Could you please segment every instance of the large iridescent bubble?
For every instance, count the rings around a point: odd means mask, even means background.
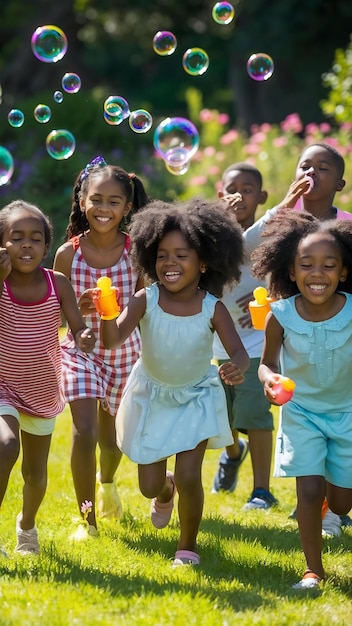
[[[233,20],[235,13],[234,7],[228,2],[222,1],[216,3],[213,7],[212,11],[212,15],[213,19],[216,23],[224,25],[229,24]]]
[[[10,152],[4,147],[0,145],[0,184],[1,186],[9,182],[13,174],[14,170],[14,161],[12,156]]]
[[[55,63],[63,58],[66,53],[68,45],[66,35],[59,27],[52,25],[45,25],[37,28],[34,32],[31,39],[31,44],[32,50],[37,59],[46,63]]]
[[[172,32],[168,31],[158,31],[155,35],[153,39],[153,48],[156,53],[161,56],[168,56],[174,53],[176,49],[177,45],[177,40],[175,36]]]
[[[46,139],[46,148],[48,153],[53,159],[57,160],[61,160],[68,159],[74,153],[76,145],[75,138],[71,132],[65,129],[60,129],[58,130],[54,130],[49,133]]]
[[[170,167],[180,167],[192,158],[198,149],[199,145],[199,134],[197,129],[191,121],[185,118],[177,117],[168,118],[162,121],[155,130],[153,139],[155,150]]]
[[[207,52],[201,48],[195,47],[186,50],[183,56],[182,62],[183,68],[187,73],[193,76],[196,76],[204,74],[208,68],[209,64],[209,58]]]
[[[274,63],[272,58],[268,54],[262,53],[253,53],[249,58],[247,62],[247,71],[249,75],[253,80],[258,81],[264,81],[269,79],[272,75],[274,71]]]

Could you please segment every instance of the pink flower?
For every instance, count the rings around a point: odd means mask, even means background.
[[[301,120],[298,114],[297,113],[293,113],[288,115],[285,119],[280,125],[281,129],[285,132],[289,132],[300,133],[303,129],[303,125]]]
[[[199,117],[200,121],[204,123],[207,122],[211,121],[213,118],[213,112],[208,109],[204,109],[200,111]]]
[[[208,170],[209,175],[219,175],[220,173],[220,168],[217,166],[210,166]]]
[[[314,134],[318,132],[319,128],[317,124],[313,123],[310,123],[306,125],[305,130],[306,134],[314,135]]]
[[[92,506],[93,506],[91,501],[85,500],[81,505],[81,511],[83,515],[83,518],[86,522],[89,513],[92,511]]]
[[[229,115],[225,113],[220,113],[218,116],[218,120],[219,124],[224,125],[228,123],[229,121]]]
[[[331,125],[325,122],[323,123],[321,123],[319,127],[321,132],[325,134],[328,134],[331,130]]]
[[[190,178],[189,184],[192,186],[202,186],[206,184],[207,180],[205,176],[200,176],[202,175],[194,177],[191,180]]]
[[[220,144],[225,145],[227,145],[237,140],[237,139],[239,135],[238,131],[234,129],[231,129],[220,138]]]
[[[215,156],[214,155],[216,151],[216,150],[213,146],[209,146],[204,149],[204,156],[209,157]]]
[[[288,143],[287,137],[283,136],[281,136],[273,139],[273,145],[278,148],[282,147]]]

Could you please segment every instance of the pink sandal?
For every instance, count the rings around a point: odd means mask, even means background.
[[[198,554],[192,551],[184,550],[177,550],[175,556],[175,558],[172,564],[173,568],[186,565],[198,566],[200,563],[200,558]]]
[[[173,492],[171,498],[168,502],[164,503],[159,502],[157,498],[153,498],[151,505],[150,514],[152,523],[156,529],[160,529],[165,528],[169,524],[174,506],[174,500],[176,492],[176,486],[174,481],[174,477],[173,472],[167,471],[165,476],[169,477],[173,485]]]

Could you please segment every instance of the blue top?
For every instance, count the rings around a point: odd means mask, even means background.
[[[297,313],[295,302],[300,295],[272,302],[271,307],[273,314],[284,330],[283,343],[280,357],[283,374],[293,379],[297,384],[292,400],[297,404],[314,413],[335,412],[352,412],[352,394],[351,390],[352,380],[352,294],[344,293],[346,301],[339,313],[330,319],[319,322],[313,322],[305,320]]]

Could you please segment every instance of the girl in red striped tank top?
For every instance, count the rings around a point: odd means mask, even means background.
[[[72,329],[74,340],[80,350],[87,352],[93,350],[95,343],[94,332],[86,326],[78,308],[73,288],[65,276],[41,266],[52,241],[52,227],[50,221],[37,207],[22,200],[16,200],[0,210],[0,506],[4,497],[11,471],[19,455],[21,436],[23,453],[22,470],[24,482],[22,511],[16,518],[17,543],[15,551],[21,554],[38,554],[40,550],[35,518],[46,491],[48,454],[56,416],[64,409],[65,401],[62,391],[60,346],[58,333],[62,312]]]
[[[134,331],[122,347],[115,350],[106,350],[99,338],[94,353],[86,355],[77,350],[72,341],[72,333],[70,328],[62,346],[64,390],[66,399],[70,406],[73,422],[73,441],[71,455],[71,466],[75,491],[79,510],[85,499],[93,503],[87,517],[88,525],[80,521],[71,538],[75,540],[84,540],[97,534],[96,511],[101,518],[118,518],[122,510],[114,479],[122,455],[116,443],[115,418],[124,386],[128,376],[140,352],[139,329]],[[99,277],[108,276],[119,291],[119,298],[125,307],[141,284],[137,275],[132,270],[129,254],[130,241],[127,232],[128,216],[147,203],[147,196],[141,181],[135,174],[129,174],[121,167],[108,165],[102,157],[96,157],[78,176],[74,185],[71,215],[66,232],[66,242],[57,251],[54,262],[54,268],[62,272],[70,279],[78,301],[85,290],[95,288]],[[95,311],[89,317],[90,324],[99,337],[100,317]],[[96,450],[97,442],[100,450],[99,470],[96,475]],[[95,507],[96,477],[98,482],[97,497],[97,507]]]

